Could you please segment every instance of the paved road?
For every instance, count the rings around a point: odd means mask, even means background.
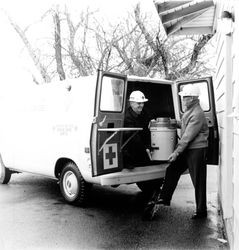
[[[223,238],[220,217],[218,217],[216,178],[215,167],[210,167],[208,184],[209,218],[205,221],[194,221],[190,219],[194,209],[194,196],[191,182],[189,176],[185,176],[181,179],[170,208],[163,207],[154,221],[142,221],[141,216],[145,198],[135,185],[126,185],[115,189],[110,187],[106,188],[98,187],[93,187],[90,204],[87,208],[74,207],[66,204],[60,194],[59,188],[55,181],[26,174],[13,175],[9,185],[0,185],[0,250],[19,250],[24,249],[28,250],[43,249],[63,250],[74,249],[204,249],[227,249],[226,245],[217,240]]]

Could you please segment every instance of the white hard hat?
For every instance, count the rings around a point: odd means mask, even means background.
[[[200,89],[194,84],[187,84],[187,86],[186,84],[181,92],[179,92],[180,97],[181,96],[199,96],[200,94]]]
[[[144,94],[140,91],[133,91],[130,95],[129,101],[140,102],[147,102],[148,100],[149,99],[145,98]]]

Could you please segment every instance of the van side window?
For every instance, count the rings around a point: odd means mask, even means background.
[[[197,83],[190,82],[190,84],[194,84],[197,85],[200,90],[200,97],[199,95],[200,104],[204,112],[210,111],[211,107],[210,108],[209,95],[208,85],[206,81],[202,81],[200,82],[195,82]],[[184,108],[182,103],[182,99],[180,97],[180,103],[181,111],[184,112]],[[179,87],[179,91],[182,91],[184,87],[187,84],[180,84]]]
[[[102,80],[101,98],[100,101],[100,110],[102,111],[121,112],[123,109],[123,96],[125,83],[123,79],[114,78],[106,76],[104,76]]]

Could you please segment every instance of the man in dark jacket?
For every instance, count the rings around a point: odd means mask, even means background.
[[[130,96],[129,101],[129,106],[126,112],[125,116],[124,127],[139,128],[143,128],[143,130],[138,132],[129,141],[125,147],[124,152],[124,163],[125,167],[131,169],[137,166],[142,166],[150,162],[150,159],[147,151],[149,152],[148,148],[150,147],[150,132],[148,128],[150,117],[144,109],[144,103],[148,101],[144,95],[141,91],[133,91]],[[130,138],[134,132],[128,132],[124,134],[124,141]]]
[[[206,154],[207,150],[209,129],[207,123],[204,113],[199,103],[199,91],[198,87],[192,84],[187,84],[179,94],[183,99],[183,103],[186,109],[183,115],[181,125],[181,137],[173,153],[169,157],[170,166],[167,168],[164,183],[160,197],[157,203],[169,206],[171,199],[180,177],[184,173],[186,169],[188,169],[195,189],[196,211],[192,218],[193,219],[203,218],[207,217],[206,190]]]

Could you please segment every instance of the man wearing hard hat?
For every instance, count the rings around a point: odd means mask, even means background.
[[[124,127],[132,127],[143,128],[143,130],[138,132],[128,143],[125,148],[123,155],[124,155],[124,163],[125,167],[131,169],[137,166],[143,165],[147,164],[150,160],[147,151],[149,152],[148,148],[150,147],[150,133],[148,127],[149,122],[150,118],[146,111],[144,109],[144,105],[148,100],[141,91],[134,91],[130,94],[129,101],[129,106],[126,112],[125,116]],[[128,132],[124,134],[124,142],[134,133],[132,132]]]
[[[185,108],[185,111],[182,117],[181,124],[181,137],[173,153],[169,157],[170,164],[166,171],[165,179],[160,198],[157,203],[169,206],[171,199],[180,177],[184,173],[186,169],[188,169],[195,189],[196,213],[192,217],[192,219],[207,218],[206,185],[206,154],[207,150],[209,129],[207,123],[204,113],[199,103],[200,90],[195,84],[189,84],[184,86],[183,90],[178,94],[182,97],[182,101]]]

